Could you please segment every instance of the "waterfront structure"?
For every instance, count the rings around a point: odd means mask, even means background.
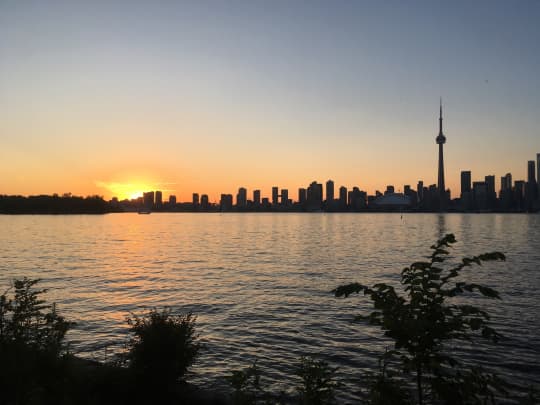
[[[461,171],[461,195],[468,192],[470,193],[471,191],[471,171]]]
[[[143,195],[143,202],[144,206],[148,209],[150,209],[153,207],[154,203],[154,191],[150,191],[148,192],[144,192]]]
[[[205,210],[208,209],[209,205],[209,199],[208,195],[202,193],[200,201],[201,209]]]
[[[443,209],[446,204],[446,191],[445,186],[444,167],[443,146],[446,142],[446,138],[443,133],[442,103],[442,99],[441,98],[440,105],[439,130],[439,134],[436,138],[436,142],[439,146],[438,172],[438,181],[437,185],[438,193],[440,208]]]
[[[418,202],[422,201],[424,198],[424,189],[423,182],[421,179],[417,184],[417,190]]]
[[[536,201],[538,194],[536,179],[535,172],[535,160],[529,160],[527,167],[527,181],[525,191],[526,210],[532,211],[534,203]]]
[[[162,191],[156,191],[155,194],[155,205],[157,208],[161,208],[163,204],[162,195]]]
[[[261,191],[259,190],[254,190],[253,193],[253,203],[257,206],[259,206],[261,203]]]
[[[537,185],[539,192],[539,198],[540,196],[540,153],[537,153],[536,167],[537,169],[537,178],[536,176],[537,181]]]
[[[237,194],[237,207],[241,208],[245,208],[247,205],[247,189],[243,187],[240,187]]]
[[[347,203],[347,188],[343,186],[342,185],[339,189],[339,199],[340,205],[342,208],[346,207]]]
[[[299,188],[298,193],[298,203],[302,205],[306,203],[307,199],[307,192],[305,188]]]
[[[288,205],[288,189],[282,189],[281,192],[281,205],[285,207],[286,206]]]
[[[496,200],[497,198],[495,188],[495,176],[493,175],[487,175],[489,176],[485,176],[486,194],[487,209],[491,210],[495,208],[496,204]]]
[[[322,184],[313,181],[310,185],[307,190],[307,202],[309,210],[320,210],[322,206],[323,196]]]
[[[176,196],[174,195],[170,195],[169,198],[168,203],[169,201],[169,206],[173,207],[174,206],[176,205],[177,201]]]
[[[275,187],[272,187],[272,204],[275,208],[278,204],[278,198],[279,190],[277,186],[273,186]]]
[[[328,180],[326,183],[326,199],[327,203],[329,203],[333,202],[334,198],[334,183],[332,180]]]
[[[197,193],[193,193],[192,196],[192,201],[193,207],[197,207],[199,204],[199,194]]]
[[[231,194],[221,194],[220,203],[221,212],[222,211],[229,211],[232,209],[233,203],[233,195]]]

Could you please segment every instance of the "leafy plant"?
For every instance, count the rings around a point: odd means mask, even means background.
[[[226,377],[227,380],[233,389],[232,401],[236,405],[249,405],[257,403],[257,398],[264,395],[264,391],[261,386],[260,382],[261,376],[260,370],[258,369],[255,361],[252,365],[244,369],[232,371],[230,376]]]
[[[13,281],[13,286],[0,296],[0,390],[1,394],[0,403],[39,403],[47,398],[59,397],[64,390],[65,362],[66,347],[63,342],[66,333],[73,323],[67,321],[57,313],[55,304],[47,304],[40,296],[47,290],[34,288],[40,280],[25,278]]]
[[[40,299],[40,295],[46,292],[46,289],[35,289],[35,285],[41,280],[37,279],[29,279],[25,277],[21,280],[14,280],[13,284],[14,292],[13,298],[8,298],[7,294],[11,289],[5,292],[0,298],[0,341],[4,344],[14,344],[25,345],[36,349],[50,352],[57,356],[63,348],[62,343],[66,333],[73,324],[67,321],[57,313],[55,304],[46,304],[45,300]]]
[[[301,398],[302,404],[309,405],[322,405],[334,403],[335,395],[335,390],[340,386],[334,379],[337,368],[332,368],[325,362],[321,360],[316,360],[310,357],[302,357],[300,365],[295,373],[302,379],[302,385],[298,388]]]
[[[430,388],[434,398],[439,399],[446,403],[462,403],[482,399],[493,398],[493,392],[500,389],[499,381],[495,376],[485,373],[480,369],[465,370],[459,361],[444,350],[444,343],[453,340],[468,340],[480,336],[496,342],[500,335],[488,325],[489,316],[486,312],[475,306],[457,303],[454,298],[469,293],[475,293],[488,298],[499,299],[499,294],[494,290],[486,286],[456,280],[465,268],[485,262],[506,260],[504,254],[497,252],[487,253],[472,257],[463,258],[459,264],[449,268],[441,267],[449,254],[449,249],[456,241],[454,234],[448,234],[430,247],[433,251],[428,261],[415,262],[401,272],[401,282],[405,294],[401,295],[390,285],[383,283],[376,284],[370,287],[357,283],[340,286],[333,291],[337,297],[347,297],[353,293],[362,293],[372,299],[375,310],[366,316],[359,315],[356,319],[366,321],[372,325],[378,326],[384,331],[384,335],[394,340],[395,349],[391,354],[400,361],[402,371],[415,374],[416,394],[419,405],[425,402],[426,386]]]
[[[135,315],[127,320],[134,337],[130,340],[128,358],[130,367],[145,383],[154,386],[169,387],[182,377],[195,360],[202,345],[198,341],[198,336],[195,331],[196,317],[190,313],[179,315],[172,315],[170,309],[164,309],[160,312],[154,309],[141,316]]]

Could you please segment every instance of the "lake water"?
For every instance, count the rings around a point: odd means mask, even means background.
[[[269,389],[293,391],[295,382],[293,373],[302,355],[313,355],[339,367],[338,373],[344,384],[344,399],[354,400],[364,372],[377,368],[377,357],[390,342],[382,340],[380,330],[350,322],[354,315],[370,309],[370,302],[364,297],[334,298],[330,291],[337,286],[352,281],[397,283],[403,267],[428,255],[430,245],[446,233],[453,232],[458,240],[453,251],[454,258],[496,250],[507,254],[507,262],[487,264],[467,270],[467,278],[489,285],[501,293],[502,301],[480,300],[474,303],[486,307],[497,330],[506,337],[497,345],[477,344],[471,347],[455,347],[454,351],[467,353],[469,361],[483,365],[520,384],[540,384],[540,215],[508,214],[363,214],[155,214],[150,215],[114,214],[99,216],[0,216],[0,287],[7,287],[12,279],[24,276],[43,279],[42,286],[50,289],[46,299],[58,303],[61,313],[78,324],[68,335],[72,351],[84,356],[103,359],[120,350],[127,338],[126,316],[143,308],[167,306],[182,312],[191,311],[198,316],[198,330],[205,347],[193,370],[190,380],[221,389],[224,385],[223,378],[230,370],[249,366],[255,359],[263,372],[263,384]]]

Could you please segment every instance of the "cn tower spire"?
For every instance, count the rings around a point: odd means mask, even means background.
[[[436,142],[439,146],[438,176],[438,188],[440,208],[444,209],[446,205],[446,192],[445,188],[444,165],[443,150],[443,146],[446,142],[446,138],[443,133],[442,124],[443,119],[442,116],[442,97],[440,100],[439,134],[436,138]]]
[[[439,131],[439,135],[441,135],[443,134],[442,127],[442,120],[443,122],[442,113],[442,96],[440,99],[440,111],[439,124],[440,129]]]

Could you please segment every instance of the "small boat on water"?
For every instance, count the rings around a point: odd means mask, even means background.
[[[140,210],[139,209],[138,214],[151,214],[151,211],[149,210]]]

